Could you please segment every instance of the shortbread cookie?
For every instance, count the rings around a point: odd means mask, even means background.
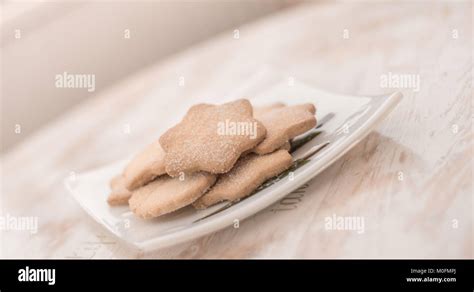
[[[284,143],[279,149],[286,150],[286,151],[290,151],[291,149],[291,143],[288,141]]]
[[[228,172],[233,166],[242,153],[253,148],[265,138],[266,131],[262,123],[253,118],[253,109],[248,100],[241,99],[220,105],[200,104],[192,107],[180,123],[166,132],[159,140],[166,153],[165,159],[166,172],[173,178],[181,173],[191,173],[201,171],[217,174]]]
[[[280,147],[279,150],[281,149],[283,150],[290,151],[292,146],[291,147],[291,143],[288,141]],[[246,155],[254,152],[253,149],[249,149],[251,150],[248,150],[243,153],[242,153],[241,157],[247,156]]]
[[[133,191],[139,187],[144,185],[158,176],[166,173],[164,161],[165,153],[160,145],[159,141],[156,141],[149,145],[132,159],[126,167],[124,171],[125,187],[128,189]]]
[[[118,175],[112,179],[110,183],[111,192],[107,198],[107,202],[111,205],[120,205],[127,204],[129,199],[130,198],[132,194],[125,186],[125,181],[122,175]]]
[[[120,185],[123,181],[123,176],[124,175],[120,174],[115,176],[110,180],[109,185],[109,186],[112,190],[113,189]]]
[[[130,209],[138,216],[142,218],[151,218],[166,214],[186,206],[192,203],[206,192],[215,181],[215,175],[200,172],[189,176],[184,176],[183,181],[178,178],[172,178],[168,176],[164,176],[160,177],[146,185],[134,191],[129,201]]]
[[[254,117],[258,117],[263,115],[274,109],[281,108],[286,106],[284,103],[280,102],[276,102],[271,104],[262,106],[255,106],[253,107],[253,111]]]
[[[291,139],[315,127],[316,125],[316,119],[314,115],[316,110],[313,104],[307,104],[289,106],[277,105],[264,109],[258,110],[255,118],[262,122],[267,131],[265,139],[255,147],[254,152],[258,154],[266,154],[274,151],[279,148]]]
[[[235,201],[249,195],[263,183],[267,180],[281,173],[292,165],[292,156],[285,150],[279,150],[270,154],[262,155],[250,154],[240,159],[231,171],[219,177],[215,185],[192,205],[199,210],[210,206],[222,201]]]

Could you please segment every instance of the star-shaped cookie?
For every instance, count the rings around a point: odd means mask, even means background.
[[[308,131],[316,126],[316,121],[315,114],[316,110],[313,104],[305,104],[290,106],[286,106],[283,104],[280,103],[258,109],[255,110],[255,118],[262,122],[267,131],[265,139],[255,147],[254,152],[258,154],[266,154],[274,151],[279,148],[293,138]]]
[[[167,173],[173,177],[177,176],[181,173],[191,173],[201,171],[217,174],[227,172],[231,169],[243,152],[253,148],[265,138],[266,131],[262,123],[253,118],[253,110],[249,100],[241,99],[220,105],[199,104],[190,108],[183,120],[160,137],[160,143],[165,151],[165,168]]]

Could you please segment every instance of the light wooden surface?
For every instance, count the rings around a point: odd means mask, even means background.
[[[4,216],[38,216],[39,230],[34,236],[24,231],[3,231],[2,257],[67,258],[375,258],[381,257],[448,258],[473,258],[473,184],[472,79],[472,50],[471,3],[365,3],[316,4],[309,3],[240,28],[240,39],[234,39],[232,31],[177,55],[130,78],[81,105],[35,135],[2,158],[2,208]],[[147,254],[125,247],[85,214],[66,192],[62,182],[71,172],[79,173],[128,156],[159,136],[157,129],[166,126],[161,121],[173,114],[173,105],[183,100],[211,94],[225,94],[243,83],[249,75],[268,63],[291,76],[301,77],[319,87],[337,92],[372,95],[394,91],[380,86],[380,75],[388,73],[419,74],[421,81],[420,92],[401,88],[405,98],[376,131],[298,192],[241,223],[238,229],[232,227],[199,239]],[[365,232],[326,230],[325,217],[333,216],[359,216],[364,218]],[[153,98],[148,94],[159,89],[160,98]],[[130,135],[122,131],[128,124],[131,130]],[[343,38],[344,29],[348,29],[349,38]],[[184,86],[179,86],[180,77],[184,77]],[[458,38],[453,37],[453,30],[457,30]]]

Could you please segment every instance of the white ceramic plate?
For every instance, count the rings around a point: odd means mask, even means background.
[[[122,161],[87,173],[79,174],[65,182],[67,188],[86,212],[113,234],[131,245],[143,250],[151,250],[187,241],[216,231],[233,224],[236,219],[241,221],[278,201],[325,169],[365,137],[380,123],[402,98],[401,92],[385,96],[373,97],[361,97],[342,95],[322,91],[292,79],[285,78],[265,75],[252,78],[250,82],[224,99],[220,99],[218,103],[244,96],[249,98],[254,105],[263,105],[278,101],[293,104],[312,102],[317,106],[318,127],[312,131],[314,137],[292,153],[297,165],[292,168],[292,172],[266,183],[265,187],[237,203],[223,203],[198,212],[191,207],[187,207],[165,216],[151,220],[143,220],[135,217],[127,207],[109,207],[106,200],[109,190],[109,179],[120,172],[127,161]],[[305,140],[303,136],[295,139],[293,145]],[[213,102],[211,99],[204,102]]]

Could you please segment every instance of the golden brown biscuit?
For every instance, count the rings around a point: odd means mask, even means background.
[[[271,104],[262,106],[255,106],[253,107],[253,111],[254,117],[257,117],[267,113],[272,110],[274,109],[281,108],[286,106],[286,104],[280,102],[276,102]]]
[[[116,188],[117,186],[123,182],[123,176],[124,175],[120,174],[115,176],[110,180],[109,185],[109,187],[112,189]]]
[[[137,154],[129,163],[126,167],[123,174],[126,188],[133,191],[139,187],[142,186],[151,181],[158,176],[166,173],[164,161],[165,153],[160,144],[159,141],[156,141],[149,145],[142,151]]]
[[[254,152],[258,154],[266,154],[274,151],[279,148],[291,139],[315,127],[316,125],[316,119],[314,115],[316,110],[313,104],[307,104],[289,106],[277,105],[272,107],[257,111],[256,118],[263,123],[267,131],[265,139],[255,147]]]
[[[281,173],[292,165],[292,156],[285,150],[279,150],[272,153],[264,155],[249,154],[239,160],[233,169],[229,172],[220,176],[214,186],[205,194],[192,205],[199,210],[210,206],[222,201],[235,201],[249,195],[263,183],[267,180]]]
[[[206,192],[216,179],[214,175],[205,173],[198,173],[184,177],[184,181],[179,178],[172,178],[168,176],[164,176],[160,177],[146,185],[134,191],[129,201],[130,209],[138,216],[142,218],[151,218],[160,216],[171,212],[186,206],[192,203]]]
[[[288,140],[286,143],[282,145],[279,149],[285,150],[289,152],[291,150],[291,146],[292,147],[290,142]],[[253,150],[255,149],[251,149],[249,150],[248,150],[243,153],[242,153],[241,157],[247,156],[246,155],[254,152]]]
[[[286,150],[286,151],[290,151],[291,149],[291,143],[288,141],[284,143],[279,149]]]
[[[111,192],[107,198],[107,202],[111,205],[115,206],[116,205],[120,205],[127,204],[130,197],[131,197],[132,193],[125,187],[125,183],[124,179],[122,175],[118,175],[112,179],[110,183]]]
[[[266,131],[262,124],[253,117],[253,109],[248,100],[241,99],[236,101],[218,105],[200,104],[192,107],[180,123],[169,130],[160,138],[160,143],[166,153],[165,160],[166,172],[173,177],[177,176],[181,173],[191,173],[202,171],[216,174],[228,172],[233,166],[242,153],[253,148],[263,140]]]

